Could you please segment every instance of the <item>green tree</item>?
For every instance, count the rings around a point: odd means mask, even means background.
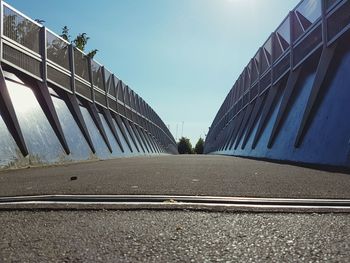
[[[69,34],[69,29],[66,25],[62,28],[62,32],[60,36],[67,41],[71,42],[77,48],[82,51],[85,51],[86,46],[90,38],[91,37],[88,37],[87,33],[81,33],[77,35],[73,41],[70,40],[71,36]],[[87,56],[91,58],[94,58],[98,51],[97,49],[93,49],[87,53]]]
[[[62,32],[60,36],[64,39],[69,42],[71,42],[70,38],[72,37],[69,35],[69,28],[66,26],[65,25],[62,29]]]
[[[187,138],[184,137],[180,138],[180,139],[178,143],[178,150],[179,154],[192,154],[193,152],[192,146],[190,140]]]
[[[92,60],[96,54],[97,54],[98,50],[99,49],[95,49],[90,51],[87,53],[87,56],[91,58]]]
[[[199,139],[195,146],[194,152],[197,154],[203,154],[204,148],[204,140],[201,138],[199,138]]]
[[[84,51],[89,39],[91,38],[87,36],[87,33],[80,33],[82,34],[78,34],[74,40],[73,41],[73,42],[75,46],[76,47],[82,51]]]

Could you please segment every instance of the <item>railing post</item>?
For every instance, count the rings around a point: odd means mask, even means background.
[[[115,90],[115,96],[116,100],[115,103],[117,104],[118,97],[117,96],[117,89],[115,81],[115,75],[113,74],[111,74],[112,82],[111,84],[112,86]],[[109,109],[109,100],[107,99],[107,106]],[[107,98],[108,98],[108,90],[107,92]]]
[[[0,0],[0,17],[1,15],[0,20],[0,61],[2,61],[3,55],[2,36],[3,38],[3,23],[4,17],[3,2],[4,1]]]
[[[293,71],[294,65],[293,58],[294,58],[293,54],[294,40],[293,28],[295,21],[293,13],[295,12],[291,11],[289,13],[289,20],[290,26],[289,24],[290,32],[290,69],[291,67],[290,71]]]
[[[323,47],[325,48],[327,45],[327,29],[326,12],[326,0],[321,0],[321,9],[322,15],[321,13],[322,19],[322,33]]]
[[[69,59],[71,74],[71,89],[73,93],[74,95],[76,91],[75,84],[75,69],[74,52],[74,48],[72,44],[71,43],[68,47],[69,53]]]
[[[43,82],[46,83],[47,81],[47,58],[46,39],[46,27],[44,26],[42,26],[40,30],[40,39],[39,43],[40,51],[42,62],[42,73],[41,71]]]
[[[275,53],[276,34],[274,33],[272,33],[271,36],[271,54],[270,69],[270,73],[271,81],[270,88],[272,88],[274,80],[274,74],[273,69]]]
[[[116,77],[113,73],[113,86],[115,87],[115,91],[116,103],[118,103],[118,99],[120,90],[118,89],[120,89],[119,84],[120,86],[120,82],[119,78],[117,83],[116,81]]]
[[[257,73],[258,76],[257,77],[258,93],[259,96],[261,91],[261,89],[260,91],[261,87],[260,83],[261,77],[261,61],[262,61],[260,49],[262,48],[259,48],[258,51],[259,61],[260,59],[259,64],[257,68],[258,72]],[[255,65],[256,63],[255,56],[254,55],[253,62]]]
[[[95,95],[94,88],[93,79],[92,66],[92,62],[91,64],[92,59],[91,58],[86,56],[88,61],[89,78],[90,82],[91,92],[91,97],[94,104],[95,102]]]
[[[106,83],[105,72],[105,68],[103,65],[101,68],[102,77],[103,87],[105,94],[105,100],[106,106],[108,109],[108,98],[107,100],[108,92]]]

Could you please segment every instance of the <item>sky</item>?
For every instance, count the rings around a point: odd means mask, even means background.
[[[175,138],[188,137],[194,145],[199,138],[204,137],[224,99],[238,77],[259,48],[293,8],[298,4],[299,0],[103,0],[96,1],[70,0],[50,1],[46,0],[6,0],[6,2],[30,17],[45,20],[45,26],[59,34],[64,25],[69,26],[72,37],[85,31],[90,38],[86,51],[97,48],[99,52],[94,58],[121,79],[137,93],[154,109],[169,128]]]

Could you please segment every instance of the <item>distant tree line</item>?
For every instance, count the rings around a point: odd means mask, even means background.
[[[177,144],[179,154],[203,154],[204,146],[204,140],[201,138],[199,138],[199,139],[194,148],[193,148],[191,143],[189,139],[185,137],[182,137]]]

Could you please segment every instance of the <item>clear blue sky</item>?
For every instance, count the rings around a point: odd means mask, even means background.
[[[50,1],[46,0],[7,0],[6,2],[33,18],[39,18],[46,21],[45,25],[56,33],[60,33],[62,26],[67,25],[71,30],[71,35],[86,31],[91,38],[87,49],[100,49],[96,59],[117,75],[148,102],[166,123],[175,137],[177,123],[178,129],[177,137],[181,136],[182,120],[184,124],[183,135],[190,138],[193,144],[206,133],[217,111],[234,82],[250,59],[293,7],[297,5],[300,0],[101,0],[97,1],[69,0]]]

